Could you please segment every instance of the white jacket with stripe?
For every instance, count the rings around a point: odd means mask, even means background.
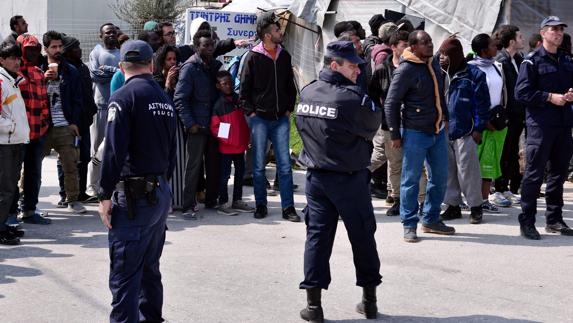
[[[29,142],[29,134],[30,130],[26,110],[25,103],[22,97],[18,84],[24,78],[20,77],[14,79],[4,68],[0,67],[0,144],[4,145],[11,144],[23,144]]]

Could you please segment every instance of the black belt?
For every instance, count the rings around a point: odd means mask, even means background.
[[[158,203],[158,200],[156,194],[156,190],[160,185],[160,181],[165,178],[161,175],[146,175],[148,176],[132,177],[126,177],[116,185],[116,191],[121,191],[125,192],[128,212],[128,218],[132,220],[135,218],[134,210],[135,206],[135,201],[144,197],[150,205],[154,205]]]

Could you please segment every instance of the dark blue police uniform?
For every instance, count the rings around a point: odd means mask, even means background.
[[[172,101],[154,80],[150,73],[131,77],[125,83],[110,99],[102,166],[100,199],[108,199],[111,195],[112,205],[111,229],[109,231],[109,252],[111,261],[109,283],[113,298],[110,322],[162,322],[162,312],[163,292],[159,262],[165,240],[166,220],[171,202],[171,194],[167,176],[172,174],[175,161],[175,111]],[[127,52],[139,50],[146,52],[148,48],[142,49],[140,41],[131,41],[122,46],[122,61],[126,60],[123,54],[125,47]],[[132,195],[130,188],[134,183],[144,183],[147,189],[145,197]]]
[[[568,166],[573,150],[573,141],[571,135],[571,128],[573,124],[573,112],[570,102],[561,107],[548,102],[549,93],[564,94],[573,86],[573,64],[571,57],[560,52],[553,54],[547,52],[543,46],[527,56],[520,67],[515,92],[515,98],[526,106],[526,168],[521,188],[521,200],[522,212],[519,216],[522,234],[529,238],[539,239],[539,234],[533,231],[533,237],[523,230],[535,230],[534,226],[538,195],[542,183],[547,162],[549,162],[549,174],[547,178],[546,195],[546,221],[548,226],[563,223],[562,209],[563,203],[563,184],[567,177]],[[545,25],[547,18],[541,26]]]
[[[301,92],[296,110],[296,125],[303,143],[300,161],[308,168],[306,178],[306,192],[307,206],[304,211],[307,234],[304,257],[304,280],[300,285],[301,289],[323,288],[327,289],[331,280],[329,263],[339,216],[345,224],[352,247],[356,272],[356,284],[363,287],[376,286],[381,283],[380,264],[374,234],[376,230],[376,225],[370,193],[370,175],[368,169],[372,148],[371,141],[380,125],[381,112],[364,93],[360,86],[355,84],[341,74],[326,67],[320,73],[318,80],[305,87]],[[341,57],[334,51],[333,57]]]

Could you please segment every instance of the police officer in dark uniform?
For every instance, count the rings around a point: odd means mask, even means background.
[[[109,230],[109,252],[111,261],[109,283],[113,298],[110,322],[162,322],[163,291],[159,262],[165,240],[166,220],[171,202],[171,194],[167,176],[172,175],[175,162],[175,113],[172,101],[153,79],[151,62],[153,55],[151,47],[143,41],[127,41],[121,48],[121,67],[127,82],[110,99],[100,183],[101,188],[98,196],[100,200],[99,212],[103,222]]]
[[[335,41],[328,44],[324,60],[324,67],[317,80],[305,87],[301,92],[296,110],[296,125],[304,145],[299,159],[307,168],[306,192],[307,206],[304,210],[307,233],[304,258],[304,280],[300,285],[300,289],[306,289],[308,306],[301,311],[301,318],[311,322],[324,322],[321,304],[321,289],[327,289],[331,280],[329,262],[339,217],[344,222],[352,248],[356,270],[356,284],[364,288],[362,302],[357,305],[357,311],[369,318],[377,318],[376,287],[381,283],[380,264],[374,235],[376,226],[370,192],[370,174],[368,170],[372,148],[372,140],[381,123],[381,111],[356,83],[363,60],[358,56],[352,43],[348,41]]]
[[[540,27],[543,40],[543,45],[527,56],[521,65],[515,91],[515,98],[526,105],[526,169],[522,183],[521,194],[522,212],[519,216],[521,235],[528,239],[538,240],[541,236],[535,227],[536,202],[543,179],[546,166],[549,161],[549,171],[546,188],[546,232],[573,236],[573,232],[563,220],[562,212],[563,202],[563,184],[567,177],[569,161],[573,152],[573,142],[571,134],[573,123],[573,114],[571,102],[573,102],[573,63],[570,57],[557,50],[563,39],[565,25],[557,16],[551,16],[544,19]]]

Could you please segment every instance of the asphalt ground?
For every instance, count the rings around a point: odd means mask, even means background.
[[[414,245],[402,241],[403,230],[398,218],[384,216],[389,206],[383,200],[374,199],[377,227],[376,237],[382,266],[383,283],[378,289],[379,322],[573,322],[573,238],[544,233],[543,212],[538,217],[537,225],[543,240],[533,242],[520,237],[517,221],[518,207],[504,208],[500,214],[485,215],[483,224],[470,226],[467,211],[462,219],[451,221],[457,232],[455,236],[441,236],[418,233],[422,241]],[[305,235],[305,223],[290,223],[281,218],[279,197],[269,197],[269,217],[257,221],[250,213],[233,217],[220,215],[213,211],[202,210],[203,219],[195,221],[184,220],[178,212],[168,218],[169,229],[161,263],[165,296],[163,309],[166,322],[302,322],[298,313],[305,305],[305,293],[297,287],[303,276],[302,270]],[[53,223],[48,226],[23,224],[26,234],[20,246],[0,247],[0,321],[4,323],[20,322],[107,322],[112,298],[107,283],[109,269],[107,234],[97,214],[97,204],[88,205],[88,214],[77,215],[55,207],[59,198],[54,157],[44,160],[43,180],[39,208],[48,212]],[[323,292],[323,307],[327,322],[366,322],[354,309],[361,296],[361,289],[356,287],[352,254],[343,223],[339,222],[331,263],[332,282],[329,289]],[[299,213],[304,206],[304,172],[296,171],[293,178],[300,187],[295,194],[295,205]],[[573,185],[566,183],[564,218],[573,225]],[[252,187],[245,187],[245,200],[253,203]],[[268,168],[268,177],[272,179],[274,169]],[[539,199],[539,209],[543,210],[544,201]]]

